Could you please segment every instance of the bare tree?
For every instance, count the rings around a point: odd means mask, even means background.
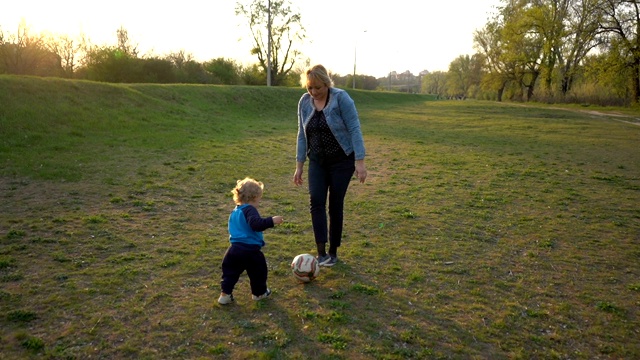
[[[117,48],[125,54],[133,58],[138,58],[138,45],[132,45],[130,40],[128,36],[128,32],[125,28],[121,26],[117,31],[117,36],[118,44]]]
[[[289,0],[272,0],[268,2],[264,0],[253,0],[250,4],[236,3],[236,15],[243,15],[248,21],[254,44],[251,53],[257,56],[260,66],[266,74],[270,67],[273,86],[283,82],[298,60],[301,54],[296,48],[297,44],[302,42],[305,37],[305,31],[301,21],[301,15],[292,10]],[[271,66],[267,65],[270,58]]]
[[[64,77],[69,78],[73,78],[75,70],[78,64],[78,58],[83,49],[84,37],[83,35],[80,40],[72,38],[65,34],[55,38],[50,38],[47,42],[47,46],[50,51],[58,56],[60,59]]]
[[[0,33],[0,59],[6,72],[11,74],[22,75],[58,75],[51,73],[56,71],[56,57],[47,48],[44,36],[40,35],[31,35],[28,27],[24,21],[20,23],[17,34],[10,34]]]
[[[183,50],[181,50],[177,52],[173,52],[167,55],[166,58],[171,61],[174,66],[178,69],[182,69],[185,65],[187,63],[193,60],[193,56],[191,53],[187,53]]]

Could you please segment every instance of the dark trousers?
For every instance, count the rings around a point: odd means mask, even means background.
[[[308,177],[310,200],[310,210],[313,228],[316,244],[326,244],[328,240],[330,247],[330,252],[337,250],[341,243],[343,227],[344,199],[351,179],[355,170],[355,161],[353,155],[343,158],[338,161],[321,161],[310,159],[308,171]],[[327,197],[328,199],[329,227],[327,223]]]
[[[222,264],[222,273],[221,290],[226,294],[232,294],[234,288],[239,279],[240,275],[246,270],[250,281],[251,291],[253,295],[260,296],[267,292],[267,282],[268,272],[266,260],[264,255],[261,251],[259,246],[253,245],[240,244],[236,243],[231,245],[227,250],[224,256]]]

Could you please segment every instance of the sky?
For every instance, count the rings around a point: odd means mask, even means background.
[[[348,0],[290,0],[293,10],[299,13],[306,31],[306,41],[298,47],[311,64],[322,64],[332,73],[342,75],[352,74],[355,63],[357,74],[385,77],[392,71],[400,72],[409,71],[416,75],[422,71],[447,71],[450,62],[461,55],[473,55],[473,32],[482,28],[501,0],[395,0],[384,5],[380,2]],[[257,58],[249,53],[252,46],[250,32],[246,18],[235,15],[236,0],[184,0],[172,2],[152,2],[137,0],[112,0],[98,5],[86,0],[24,0],[5,3],[0,12],[0,29],[6,34],[15,34],[21,21],[25,22],[31,34],[49,33],[74,37],[84,34],[93,44],[115,46],[117,42],[116,31],[121,27],[126,29],[131,43],[137,46],[140,54],[161,56],[182,50],[200,62],[221,58],[232,59],[243,65],[256,64]]]

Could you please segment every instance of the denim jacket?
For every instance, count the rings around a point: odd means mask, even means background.
[[[329,102],[323,110],[328,125],[339,144],[340,144],[346,155],[355,152],[355,160],[363,160],[365,156],[365,148],[358,115],[354,102],[345,90],[331,87],[329,90]],[[309,93],[305,93],[301,98],[298,105],[298,130],[296,158],[297,162],[304,162],[307,156],[307,147],[306,128],[314,113],[315,109],[312,98]]]

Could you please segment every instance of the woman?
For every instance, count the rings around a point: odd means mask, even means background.
[[[337,250],[341,243],[343,223],[344,198],[351,178],[354,172],[361,183],[365,182],[367,173],[364,161],[365,149],[357,111],[354,102],[345,91],[333,87],[333,83],[326,70],[322,65],[317,65],[307,70],[301,81],[308,91],[301,98],[298,105],[298,124],[296,168],[293,180],[297,187],[303,183],[303,172],[305,159],[309,158],[308,176],[309,180],[310,208],[312,223],[318,255],[318,262],[323,266],[333,266],[338,262]],[[328,197],[329,227],[327,225],[326,205]],[[327,241],[329,245],[328,255],[326,249]]]

